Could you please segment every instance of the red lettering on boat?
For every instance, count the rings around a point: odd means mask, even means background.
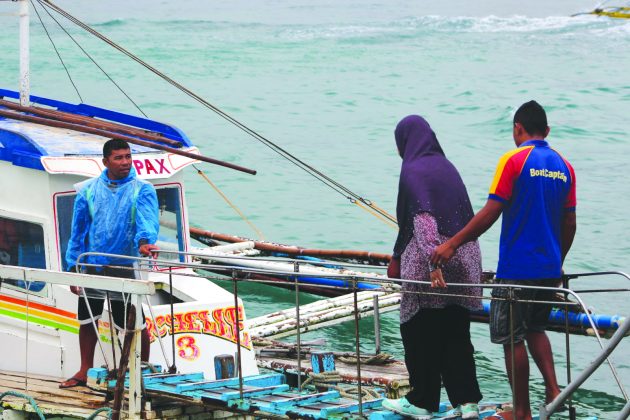
[[[145,159],[144,162],[145,168],[146,166],[146,172],[148,176],[151,172],[153,172],[156,174],[158,174],[157,170],[155,168],[149,159]]]
[[[140,175],[142,174],[142,170],[144,167],[143,163],[141,161],[137,160],[133,160],[133,163],[135,168],[138,175]]]
[[[159,166],[159,172],[161,175],[164,171],[165,172],[169,174],[171,173],[165,166],[165,160],[163,159],[156,159],[156,162]]]

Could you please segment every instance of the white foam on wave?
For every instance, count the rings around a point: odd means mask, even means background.
[[[400,33],[400,28],[391,27],[379,25],[343,25],[325,26],[301,28],[288,28],[280,32],[280,36],[296,41],[304,41],[320,39],[333,39],[356,38],[368,37],[386,35],[394,35]]]
[[[517,16],[505,17],[489,16],[477,19],[473,24],[471,28],[471,32],[534,32],[565,29],[578,25],[583,25],[582,20],[584,19],[559,16],[553,16],[541,18],[532,18],[516,15]]]
[[[613,37],[628,38],[630,35],[630,19],[615,19],[612,24],[607,27],[601,28],[597,28],[592,30],[592,34],[597,36],[608,37]]]
[[[623,32],[628,30],[630,22],[600,17],[592,15],[581,15],[576,17],[558,16],[552,16],[540,18],[533,18],[522,16],[503,17],[491,16],[477,19],[475,23],[471,26],[471,31],[488,33],[497,32],[521,32],[525,33],[538,32],[566,32],[566,33],[587,31],[592,33],[606,34],[624,27]]]
[[[377,22],[361,24],[347,24],[323,25],[303,27],[287,27],[280,31],[279,36],[298,41],[322,39],[339,39],[384,36],[406,36],[437,32],[458,33],[580,33],[586,32],[596,35],[625,35],[630,33],[630,21],[617,20],[589,15],[583,15],[574,17],[564,16],[553,16],[538,18],[519,15],[503,17],[493,15],[482,17],[472,17],[462,16],[456,17],[430,16],[408,17],[388,22]]]

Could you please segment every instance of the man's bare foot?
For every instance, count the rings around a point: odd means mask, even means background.
[[[546,392],[546,395],[545,404],[549,404],[560,394],[560,390],[556,390],[551,392]]]

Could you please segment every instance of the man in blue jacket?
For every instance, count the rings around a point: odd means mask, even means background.
[[[75,271],[79,255],[85,252],[96,252],[126,256],[151,255],[157,248],[156,243],[159,227],[159,217],[157,195],[154,187],[150,183],[138,178],[133,167],[130,147],[124,140],[112,139],[105,143],[103,149],[103,163],[106,168],[99,177],[93,178],[76,185],[77,195],[75,199],[71,234],[66,254],[68,271]],[[85,385],[87,378],[87,370],[93,366],[94,353],[98,338],[92,322],[101,318],[106,296],[88,298],[86,302],[79,287],[71,287],[73,293],[80,295],[78,306],[79,336],[81,359],[81,368],[74,376],[60,384],[60,388],[66,388]],[[94,265],[87,268],[86,272],[91,274],[127,278],[135,278],[132,260],[122,257],[90,256],[80,262]],[[123,329],[126,322],[125,316],[127,312],[123,300],[110,300],[111,310],[115,326]],[[141,359],[146,362],[149,357],[150,340],[146,327],[142,333],[142,344]],[[94,296],[95,291],[90,291],[90,296]]]

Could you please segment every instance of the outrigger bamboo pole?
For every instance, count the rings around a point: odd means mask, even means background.
[[[253,241],[255,249],[272,252],[285,253],[291,255],[299,255],[319,257],[340,258],[353,258],[367,260],[373,260],[385,262],[389,262],[391,258],[390,254],[375,253],[367,251],[349,250],[334,250],[310,249],[283,245],[259,241]],[[198,228],[190,227],[190,233],[195,236],[218,240],[220,241],[234,243],[248,241],[252,240],[230,235],[208,231]]]
[[[153,149],[161,150],[193,159],[232,169],[253,175],[257,174],[255,170],[203,156],[148,141],[142,140],[122,134],[81,125],[34,116],[21,114],[13,111],[0,110],[0,116],[12,119],[30,122],[37,124],[66,129],[127,141],[129,143],[138,145]]]
[[[23,106],[11,101],[0,99],[0,105],[13,110],[24,112],[64,122],[76,124],[108,131],[113,131],[128,135],[140,137],[142,139],[164,143],[176,147],[182,147],[182,143],[178,141],[167,138],[157,133],[143,130],[108,121],[100,120],[88,116],[78,115],[62,111],[41,108],[33,106]]]

